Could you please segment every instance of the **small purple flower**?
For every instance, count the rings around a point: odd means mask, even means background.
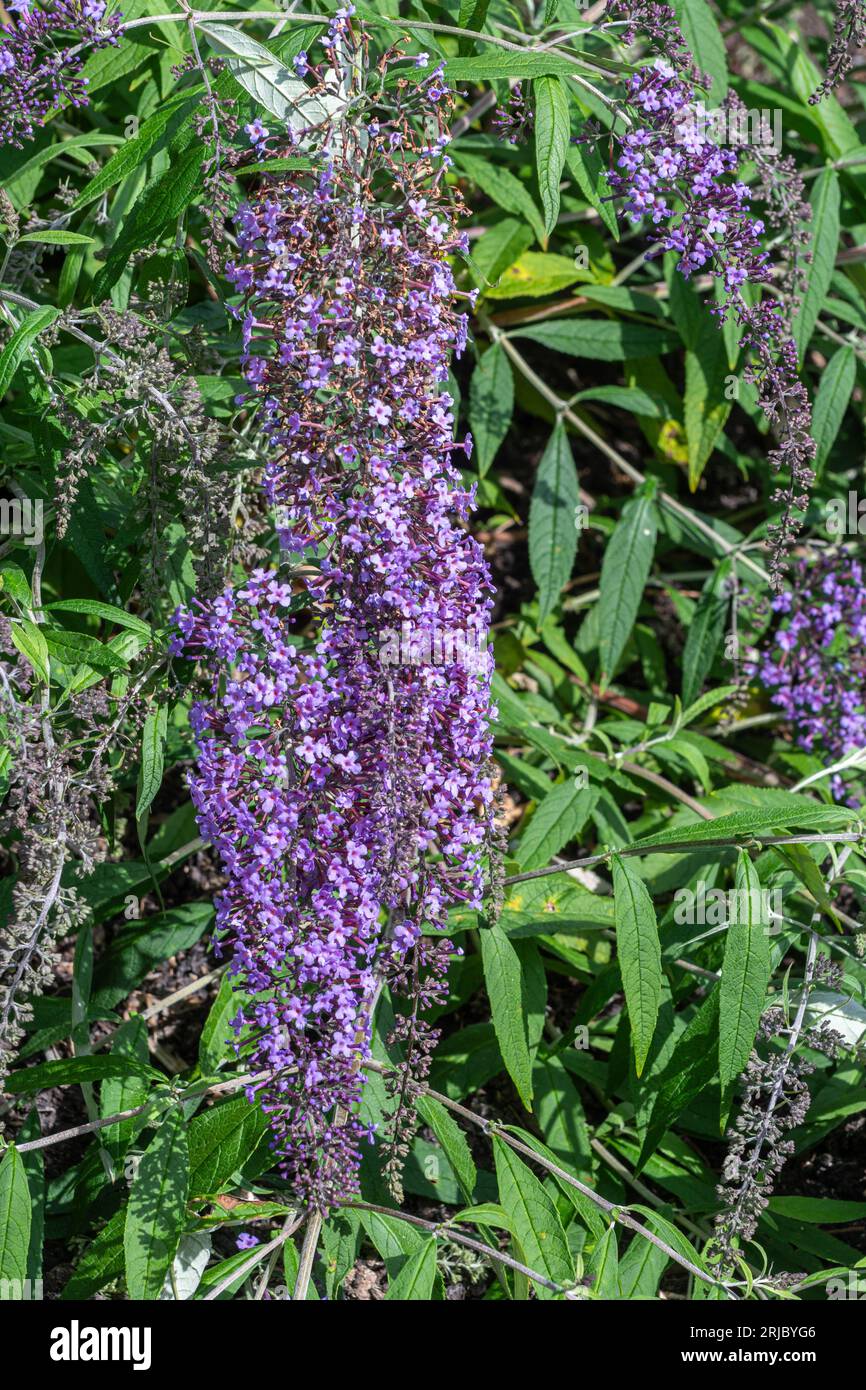
[[[248,1250],[253,1248],[260,1244],[260,1238],[249,1232],[242,1232],[237,1236],[236,1243],[237,1250]]]
[[[257,145],[268,138],[270,133],[268,129],[264,126],[260,118],[256,117],[254,121],[246,125],[244,128],[249,137],[250,144]]]

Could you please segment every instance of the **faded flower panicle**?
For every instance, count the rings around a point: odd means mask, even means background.
[[[825,1021],[797,1033],[782,1007],[772,1006],[765,1010],[759,1025],[755,1047],[740,1081],[742,1091],[735,1119],[726,1134],[728,1147],[717,1192],[720,1203],[713,1237],[707,1248],[708,1261],[724,1270],[733,1270],[746,1242],[751,1241],[772,1195],[775,1179],[797,1146],[787,1135],[805,1121],[812,1099],[806,1078],[816,1070],[813,1063],[802,1053],[805,1049],[835,1059],[845,1045],[843,1037]],[[823,954],[808,960],[802,988],[808,995],[819,982],[836,993],[842,988],[843,972],[841,966]],[[785,1287],[792,1277],[783,1275],[771,1279],[775,1287]]]
[[[118,11],[106,18],[106,0],[49,0],[41,6],[29,6],[27,0],[5,5],[14,15],[14,21],[0,26],[0,145],[7,143],[20,147],[24,140],[32,138],[54,108],[67,101],[74,106],[87,105],[87,80],[82,73],[86,53],[118,43],[123,17]]]
[[[715,117],[699,102],[695,75],[673,11],[668,6],[624,1],[612,9],[628,19],[627,39],[638,24],[667,55],[633,75],[627,83],[626,104],[635,117],[620,141],[621,153],[608,180],[634,223],[651,219],[652,256],[668,250],[678,254],[678,268],[687,278],[702,269],[721,282],[721,302],[712,309],[723,322],[732,312],[741,330],[740,343],[749,356],[743,379],[755,385],[759,403],[779,441],[767,456],[772,470],[789,474],[789,479],[771,498],[782,505],[780,519],[768,527],[771,577],[776,588],[781,586],[783,564],[797,530],[793,512],[807,506],[815,450],[808,393],[799,378],[797,348],[791,336],[785,307],[777,299],[744,294],[746,286],[766,286],[773,280],[768,254],[760,248],[765,223],[750,211],[751,190],[740,178],[737,149],[720,145],[714,135]],[[789,196],[801,217],[807,209],[794,188]],[[734,101],[726,107],[728,121],[735,121],[742,108]],[[794,211],[786,202],[784,210],[771,204],[773,218]]]
[[[12,641],[12,624],[0,616],[0,716],[10,757],[5,775],[9,780],[0,817],[0,830],[7,835],[16,875],[0,937],[0,1082],[33,1016],[33,1001],[56,982],[57,938],[74,932],[88,917],[90,910],[77,885],[106,854],[97,807],[110,801],[118,777],[138,750],[141,713],[135,682],[121,703],[111,697],[105,681],[73,695],[61,710],[49,711],[34,702],[33,670]]]
[[[491,657],[480,672],[463,663],[394,665],[381,661],[382,636],[409,619],[415,632],[487,629],[492,589],[482,551],[464,527],[472,502],[452,461],[453,403],[446,390],[449,357],[466,343],[466,317],[457,310],[449,256],[464,248],[442,187],[444,136],[423,143],[409,116],[442,120],[448,97],[437,70],[417,92],[398,88],[397,105],[326,137],[319,172],[272,180],[236,217],[240,254],[228,271],[243,296],[244,369],[271,447],[265,482],[290,560],[283,572],[256,570],[244,586],[181,615],[177,648],[211,665],[213,696],[194,711],[199,757],[191,788],[202,831],[219,850],[230,882],[218,905],[218,926],[236,942],[236,964],[253,999],[235,1023],[253,1036],[253,1065],[269,1071],[261,1093],[285,1173],[304,1197],[321,1206],[355,1189],[364,1125],[355,1113],[370,1042],[370,1010],[382,978],[399,976],[425,925],[443,929],[450,904],[481,905],[483,852],[491,816],[488,716]],[[345,18],[338,16],[327,39],[361,58]],[[260,159],[285,147],[256,126],[249,133]],[[428,953],[428,990],[440,972]],[[406,61],[391,52],[382,67]]]
[[[809,98],[809,103],[815,105],[832,92],[844,81],[854,64],[857,51],[866,43],[866,5],[863,0],[836,0],[836,8],[833,33],[827,57],[827,70],[824,78],[818,88]]]
[[[772,700],[790,720],[796,743],[808,751],[823,750],[835,761],[866,745],[866,593],[863,565],[845,551],[830,551],[797,561],[791,589],[775,596],[771,605],[780,622],[772,638],[755,663],[755,674],[770,693]],[[833,778],[834,793],[844,795],[842,779]]]

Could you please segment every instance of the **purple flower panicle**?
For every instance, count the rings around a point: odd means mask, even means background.
[[[422,144],[404,110],[392,120],[354,128],[325,152],[321,172],[272,181],[237,216],[239,255],[228,271],[243,296],[244,369],[270,447],[265,480],[289,563],[279,571],[257,570],[242,587],[180,615],[181,646],[213,671],[212,697],[193,711],[199,754],[191,786],[201,828],[220,854],[229,882],[218,904],[218,924],[236,944],[235,966],[253,1000],[236,1018],[239,1036],[252,1040],[252,1066],[269,1074],[260,1092],[285,1174],[304,1198],[322,1206],[354,1189],[365,1127],[356,1112],[369,1045],[371,1008],[381,981],[405,972],[406,953],[421,946],[423,929],[443,929],[451,903],[481,904],[482,859],[491,820],[488,627],[492,588],[482,550],[465,528],[473,500],[454,465],[453,402],[446,389],[449,357],[466,343],[466,316],[459,310],[449,257],[463,248],[442,183],[441,142]],[[440,662],[394,660],[407,621],[422,652],[444,634],[483,634],[481,660],[468,661],[457,643]],[[441,112],[441,73],[428,104]]]
[[[118,11],[107,18],[105,0],[49,0],[41,6],[16,5],[14,22],[0,26],[0,144],[10,143],[20,147],[24,140],[31,139],[51,111],[65,100],[76,106],[87,105],[87,82],[82,71],[87,52],[118,44],[123,17]]]
[[[803,557],[796,565],[791,589],[775,596],[771,607],[780,620],[773,637],[755,662],[755,672],[776,705],[790,720],[796,741],[804,750],[826,752],[835,761],[866,745],[866,590],[863,565],[845,552],[831,551],[814,558]],[[834,794],[844,796],[843,783],[838,776],[833,783]]]

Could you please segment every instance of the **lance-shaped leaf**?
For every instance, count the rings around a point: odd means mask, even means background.
[[[652,1042],[661,999],[662,985],[661,951],[655,912],[650,894],[643,882],[625,861],[615,854],[612,859],[617,948],[618,957],[631,1028],[637,1075],[641,1073]]]
[[[189,1154],[182,1110],[179,1106],[168,1113],[141,1159],[131,1187],[124,1234],[126,1279],[130,1297],[139,1300],[155,1300],[159,1298],[186,1222],[186,1201],[189,1188]]]
[[[800,308],[793,325],[793,335],[798,351],[799,360],[802,364],[813,330],[826,299],[833,273],[839,242],[840,214],[840,196],[839,177],[835,169],[827,168],[816,179],[810,200],[812,215],[810,224],[811,238],[811,262],[808,268],[806,289],[802,297]]]
[[[725,630],[725,621],[730,599],[728,585],[732,566],[730,561],[724,561],[715,568],[704,586],[688,628],[683,656],[682,703],[687,710],[699,696],[705,680],[711,669]]]
[[[657,507],[651,496],[645,494],[634,498],[625,505],[620,519],[606,547],[602,565],[598,605],[599,647],[602,671],[601,684],[605,687],[613,677],[634,625],[652,562],[657,534]]]
[[[720,988],[719,1049],[720,1078],[723,1097],[747,1064],[765,1001],[771,970],[768,903],[756,869],[747,852],[740,851],[736,872],[735,910],[730,914]]]
[[[0,354],[0,400],[5,395],[18,369],[39,334],[51,325],[59,317],[60,310],[52,306],[45,306],[33,310],[15,330]]]
[[[0,1297],[4,1296],[3,1291],[12,1287],[12,1298],[24,1298],[23,1284],[26,1279],[31,1225],[31,1202],[26,1172],[21,1156],[14,1147],[9,1147],[0,1165]]]
[[[820,474],[835,442],[853,391],[856,375],[856,359],[852,347],[841,347],[834,353],[821,375],[813,407],[812,434],[816,444],[815,469]]]
[[[386,1300],[409,1301],[428,1301],[432,1298],[434,1282],[436,1274],[436,1238],[431,1236],[415,1253],[410,1255],[395,1278],[389,1282]]]
[[[555,427],[538,468],[530,509],[529,526],[529,553],[531,570],[539,589],[539,623],[543,623],[557,602],[562,588],[570,576],[576,553],[578,535],[575,518],[579,497],[579,488],[574,461],[564,425],[560,421]]]
[[[517,858],[522,869],[533,869],[546,866],[559,851],[579,835],[594,809],[599,797],[599,788],[583,787],[571,779],[563,783],[554,785],[537,807],[520,842]]]
[[[499,924],[480,932],[485,982],[490,1002],[494,1028],[506,1068],[526,1108],[531,1109],[533,1091],[531,1058],[527,1033],[527,1024],[523,1003],[523,985],[521,961],[515,948]]]
[[[639,1172],[653,1153],[668,1127],[679,1115],[709,1084],[717,1070],[718,1048],[719,988],[714,988],[697,1011],[680,1037],[663,1075],[635,1171]]]
[[[557,223],[560,207],[560,183],[570,140],[570,117],[568,92],[564,81],[557,76],[540,76],[533,81],[535,121],[535,141],[538,184],[545,217],[545,231],[549,235]]]
[[[495,343],[481,358],[474,370],[470,384],[469,419],[479,474],[483,477],[487,472],[509,428],[514,407],[514,385],[511,367],[503,348]]]
[[[561,1285],[568,1285],[574,1281],[574,1266],[565,1234],[553,1198],[531,1170],[506,1143],[497,1137],[494,1141],[495,1164],[501,1204],[509,1219],[510,1226],[525,1263],[540,1274]],[[539,1299],[550,1299],[555,1293],[539,1283],[535,1288]]]

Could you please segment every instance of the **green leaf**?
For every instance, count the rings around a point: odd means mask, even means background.
[[[60,310],[52,306],[44,306],[30,312],[23,321],[15,330],[0,355],[0,400],[5,396],[19,367],[25,358],[38,335],[53,324],[60,314]]]
[[[90,1299],[93,1295],[122,1274],[124,1266],[124,1231],[126,1216],[126,1205],[114,1214],[85,1251],[60,1296],[63,1301],[81,1301]]]
[[[506,211],[523,218],[532,228],[539,242],[544,243],[545,238],[544,224],[535,204],[521,181],[505,169],[476,155],[469,155],[463,152],[455,152],[455,162],[477,185],[485,194]]]
[[[201,168],[207,152],[205,144],[197,141],[177,157],[166,171],[144,189],[129,214],[110,250],[104,265],[94,280],[92,298],[96,304],[106,298],[125,270],[133,253],[158,241],[164,231],[180,217],[199,190]]]
[[[101,955],[96,968],[93,998],[94,1004],[110,1008],[139,984],[158,962],[189,948],[197,942],[213,920],[213,905],[207,902],[199,901],[186,903],[150,917],[119,932]],[[146,865],[105,865],[105,869],[125,869],[130,876],[121,875],[119,883],[105,897],[106,901],[123,900],[152,878]],[[91,878],[88,883],[98,890],[100,881]]]
[[[521,869],[526,870],[544,867],[569,843],[578,837],[596,805],[599,793],[597,788],[579,786],[573,778],[552,787],[534,812],[526,830],[521,836],[517,857]]]
[[[718,1049],[719,987],[715,987],[703,1002],[678,1040],[673,1053],[662,1075],[660,1087],[651,1112],[647,1131],[635,1171],[639,1172],[655,1150],[668,1127],[691,1102],[709,1085],[717,1069]]]
[[[589,142],[579,144],[569,144],[566,154],[567,165],[578,186],[583,197],[598,213],[601,219],[616,241],[620,239],[615,209],[605,165],[595,143]]]
[[[574,1267],[565,1234],[554,1201],[537,1177],[503,1140],[496,1136],[493,1141],[500,1202],[507,1215],[525,1263],[557,1284],[570,1285],[574,1282]],[[536,1290],[539,1299],[552,1299],[556,1293],[539,1284]]]
[[[139,1162],[131,1188],[124,1232],[125,1269],[129,1297],[135,1300],[155,1300],[159,1298],[186,1223],[186,1203],[189,1187],[189,1154],[182,1110],[178,1106],[167,1114]]]
[[[724,339],[715,321],[711,319],[696,350],[686,352],[683,406],[688,452],[688,478],[691,491],[696,491],[702,475],[731,411],[732,401],[725,398],[725,387],[730,368]]]
[[[129,1075],[103,1079],[99,1100],[100,1116],[104,1118],[139,1107],[146,1102],[148,1094],[148,1079],[134,1072]],[[142,1017],[134,1016],[121,1024],[111,1041],[111,1056],[132,1057],[145,1066],[149,1056],[147,1023]],[[108,1149],[116,1163],[120,1162],[130,1141],[146,1122],[146,1113],[102,1128],[99,1141]]]
[[[451,1114],[439,1101],[428,1095],[422,1095],[416,1099],[416,1108],[422,1119],[434,1133],[443,1150],[468,1201],[471,1201],[477,1180],[477,1171],[465,1136]]]
[[[30,1281],[30,1290],[32,1294],[34,1281],[41,1280],[43,1272],[43,1249],[45,1234],[45,1208],[46,1202],[45,1149],[35,1149],[23,1153],[22,1161],[28,1184],[31,1220],[27,1260],[27,1277]],[[19,1132],[17,1142],[21,1144],[42,1138],[42,1130],[39,1112],[34,1104]]]
[[[595,1246],[587,1264],[587,1274],[592,1280],[592,1289],[597,1297],[603,1299],[618,1299],[622,1297],[619,1278],[619,1267],[616,1226],[612,1222]]]
[[[655,1297],[657,1286],[651,1287],[657,1268],[659,1279],[668,1263],[668,1257],[653,1244],[641,1237],[636,1237],[630,1246],[620,1268],[623,1297],[640,1298]],[[645,1218],[645,1226],[655,1235],[662,1239],[674,1250],[699,1269],[707,1270],[706,1262],[686,1237],[669,1221],[654,1210],[637,1203],[629,1208]],[[627,1266],[628,1256],[633,1254],[638,1262],[637,1246],[655,1253],[653,1257],[640,1261],[643,1267],[639,1270],[636,1263]],[[626,1279],[631,1283],[632,1292],[626,1293]]]
[[[85,235],[60,229],[47,228],[40,231],[29,232],[19,237],[17,244],[26,243],[35,243],[82,246],[94,244],[95,239]]]
[[[664,402],[659,398],[638,387],[621,387],[612,385],[588,388],[576,394],[573,403],[596,402],[610,405],[640,415],[656,418],[666,418],[667,412]]]
[[[233,172],[237,178],[264,173],[271,174],[310,169],[314,167],[311,160],[298,157],[276,157],[272,159],[236,167]]]
[[[46,611],[63,611],[95,616],[115,625],[126,628],[149,640],[152,635],[152,630],[149,624],[142,619],[110,604],[90,599],[72,599],[54,601],[43,606]]]
[[[573,77],[575,73],[574,63],[554,53],[541,51],[501,54],[489,49],[486,54],[471,57],[451,59],[446,62],[445,75],[449,82],[475,82],[493,79],[524,78],[536,79],[545,75],[556,75],[562,77]],[[432,63],[428,68],[419,72],[418,77],[422,79],[432,73],[436,65]],[[598,55],[594,55],[595,60],[599,62]]]
[[[122,142],[121,146],[82,190],[73,204],[73,210],[79,210],[95,200],[137,168],[164,142],[166,132],[172,121],[181,115],[183,108],[197,105],[197,99],[184,92],[162,103],[157,108],[141,125],[136,135]]]
[[[31,1225],[31,1202],[26,1172],[21,1156],[14,1147],[9,1147],[0,1163],[0,1297],[6,1298],[6,1289],[12,1284],[12,1299],[17,1302],[25,1296],[23,1286],[27,1276],[27,1272]],[[20,1290],[18,1299],[14,1299],[16,1285]]]
[[[534,1111],[546,1144],[560,1163],[569,1171],[590,1173],[592,1166],[589,1133],[579,1093],[561,1059],[555,1055],[537,1058],[533,1068],[534,1098]]]
[[[526,251],[533,241],[532,231],[524,222],[512,217],[505,217],[490,228],[474,243],[467,260],[476,285],[485,292],[495,285],[501,275]]]
[[[83,663],[98,669],[122,671],[127,670],[127,662],[109,646],[86,634],[60,628],[45,627],[43,631],[49,652],[69,667]]]
[[[635,622],[654,555],[657,531],[657,507],[652,497],[644,494],[631,499],[624,507],[613,534],[607,543],[602,564],[598,604],[599,650],[601,665],[601,684],[604,688],[613,677]]]
[[[57,1086],[99,1081],[111,1077],[128,1077],[133,1075],[162,1081],[164,1077],[157,1071],[129,1056],[96,1054],[53,1060],[12,1073],[4,1084],[5,1091],[13,1095],[24,1094]]]
[[[830,833],[835,829],[841,829],[852,823],[852,813],[841,807],[829,806],[812,801],[804,796],[800,805],[783,802],[777,804],[769,803],[765,809],[740,811],[721,815],[711,820],[702,820],[677,827],[671,827],[634,841],[635,846],[641,848],[682,842],[696,845],[716,839],[736,839],[774,833],[793,827]]]
[[[662,992],[661,950],[655,912],[649,891],[627,862],[614,855],[612,859],[616,928],[617,953],[628,1011],[638,1077],[642,1071],[653,1040]]]
[[[526,251],[503,272],[495,286],[485,287],[484,294],[487,299],[542,298],[555,294],[578,281],[591,280],[592,274],[591,270],[578,267],[572,258],[552,253]]]
[[[146,715],[142,730],[141,755],[135,815],[137,822],[148,811],[162,783],[164,764],[164,754],[168,709],[166,703],[162,703]]]
[[[490,1003],[494,1028],[506,1068],[527,1110],[531,1110],[533,1093],[532,1066],[523,1001],[523,979],[521,962],[516,950],[501,926],[497,924],[480,932],[485,983]]]
[[[560,206],[560,183],[570,140],[570,113],[568,92],[563,80],[556,76],[540,76],[533,81],[535,128],[535,144],[538,182],[545,218],[545,231],[549,236],[558,221]]]
[[[724,634],[726,618],[730,600],[728,585],[732,566],[730,561],[724,561],[713,570],[705,584],[688,627],[685,647],[683,652],[682,703],[687,710],[696,700],[711,669]]]
[[[509,337],[529,339],[555,352],[598,361],[620,361],[627,358],[658,357],[681,346],[679,335],[674,329],[664,329],[636,323],[581,317],[532,326],[513,331]]]
[[[831,282],[839,243],[840,219],[840,196],[839,177],[835,170],[827,168],[816,179],[810,200],[812,210],[811,229],[811,263],[808,268],[806,289],[802,297],[801,306],[793,324],[793,333],[801,366],[819,314],[824,306]]]
[[[12,623],[10,635],[15,646],[29,662],[38,676],[47,686],[50,682],[50,663],[48,647],[41,629],[29,620],[22,619]]]
[[[203,1074],[214,1073],[231,1056],[229,1045],[235,1034],[230,1025],[232,1017],[236,1015],[241,1004],[246,997],[237,979],[226,972],[221,979],[218,992],[204,1025],[199,1043],[199,1063]]]
[[[792,1220],[813,1224],[826,1225],[862,1222],[866,1217],[866,1202],[816,1197],[776,1196],[769,1199],[769,1210]]]
[[[196,1116],[189,1126],[190,1192],[193,1196],[217,1192],[230,1177],[249,1160],[259,1147],[268,1131],[267,1121],[259,1106],[250,1104],[244,1095]]]
[[[748,854],[742,850],[738,857],[736,873],[736,909],[728,926],[720,989],[719,1016],[719,1067],[723,1098],[746,1066],[753,1047],[759,1021],[764,1007],[771,970],[768,908],[757,871]]]
[[[32,604],[32,594],[29,581],[20,566],[10,561],[0,562],[0,591],[6,593],[25,609],[29,609]]]
[[[211,45],[224,59],[235,80],[275,119],[299,131],[312,124],[334,116],[344,103],[332,94],[315,94],[305,82],[289,69],[268,49],[237,26],[209,22],[197,24],[198,31],[205,35]]]
[[[460,28],[478,31],[483,29],[489,6],[490,0],[460,0],[457,24]],[[462,54],[471,54],[475,46],[473,40],[465,36],[461,36],[458,42],[458,51]]]
[[[512,418],[514,402],[514,384],[510,363],[502,347],[495,343],[480,359],[473,372],[470,384],[469,407],[469,423],[473,438],[478,471],[482,477],[486,474],[508,430]]]
[[[562,588],[570,576],[577,549],[576,509],[579,502],[579,484],[565,426],[558,421],[539,464],[530,507],[529,526],[529,556],[532,573],[539,590],[539,624],[543,622],[556,605]]]
[[[409,1255],[397,1276],[389,1282],[385,1301],[431,1301],[436,1271],[436,1253],[437,1245],[435,1237],[430,1237],[414,1254]]]
[[[856,358],[853,348],[845,346],[839,348],[830,359],[822,374],[814,402],[812,420],[812,435],[816,445],[814,467],[819,477],[828,458],[839,431],[853,391],[856,377]]]
[[[725,46],[719,27],[708,0],[670,0],[690,55],[698,71],[712,79],[706,106],[715,108],[724,100],[728,89],[728,78]]]

